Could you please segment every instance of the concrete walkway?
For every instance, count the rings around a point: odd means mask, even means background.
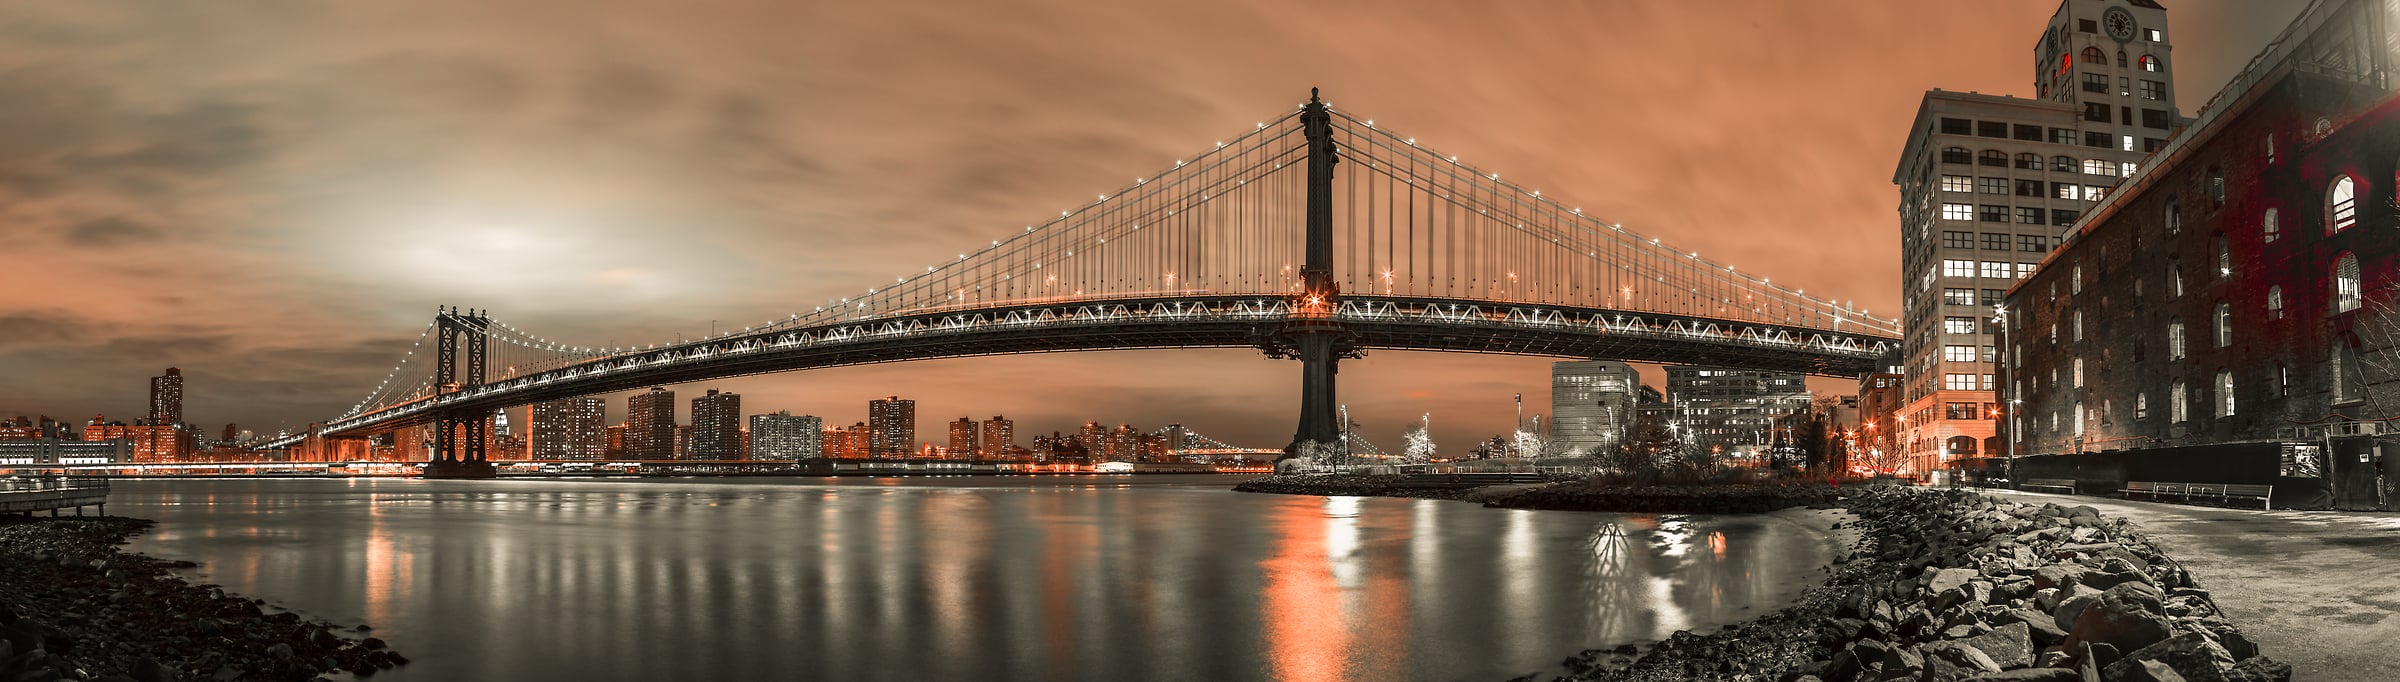
[[[2219,606],[2267,655],[2294,666],[2296,680],[2400,680],[2400,600],[2400,513],[2241,510],[2083,496],[2002,491],[1985,491],[2025,502],[2091,506],[2110,516],[2125,518],[2188,570],[2200,587],[2209,590]]]

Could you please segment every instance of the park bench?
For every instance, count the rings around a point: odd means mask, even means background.
[[[2060,492],[2072,494],[2076,491],[2076,481],[2072,479],[2036,479],[2026,479],[2020,486],[2021,489],[2033,489],[2054,490]]]
[[[2262,509],[2271,509],[2272,485],[2129,481],[2119,492],[2129,498],[2135,494],[2143,494],[2154,500],[2162,499],[2167,495],[2173,495],[2185,503],[2198,499],[2229,503],[2234,500],[2256,500],[2262,503]]]

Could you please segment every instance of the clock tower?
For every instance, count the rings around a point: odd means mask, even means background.
[[[2176,106],[2167,11],[2154,0],[2062,0],[2035,47],[2035,88],[2041,99],[2073,105],[2081,121],[2083,144],[2098,147],[2103,142],[2120,151],[2145,152],[2157,150],[2183,122]]]

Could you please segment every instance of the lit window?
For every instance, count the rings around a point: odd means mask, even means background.
[[[2138,62],[2141,71],[2148,72],[2158,72],[2162,70],[2161,62],[2156,57],[2149,55],[2143,55]]]
[[[2333,283],[2333,306],[2335,314],[2357,310],[2361,304],[2361,295],[2359,266],[2355,255],[2347,251],[2337,256],[2332,275]]]
[[[2073,425],[2073,432],[2076,437],[2082,437],[2084,434],[2087,417],[2083,404],[2079,400],[2074,406],[2074,411],[2075,419]]]
[[[2114,163],[2101,159],[2088,159],[2083,162],[2083,173],[2091,175],[2097,175],[2112,176],[2116,175],[2117,167]]]
[[[2126,177],[2130,177],[2136,174],[2139,169],[2139,164],[2134,162],[2124,162],[2120,164],[2120,170],[2119,174]]]
[[[2206,170],[2206,187],[2212,201],[2222,203],[2226,197],[2226,181],[2222,167],[2212,166]]]
[[[2356,220],[2355,183],[2349,176],[2345,175],[2336,179],[2329,194],[2331,231],[2338,232],[2353,226]]]
[[[2082,341],[2084,337],[2083,328],[2083,318],[2079,309],[2072,313],[2072,340],[2078,342]]]
[[[1987,261],[1982,263],[1982,276],[1987,278],[2000,279],[2007,279],[2011,277],[2011,264],[2004,262],[1991,262]]]
[[[1953,317],[1945,317],[1945,333],[1956,334],[1977,334],[1976,318],[1972,317]]]
[[[2156,28],[2145,28],[2145,40],[2155,43],[2164,42],[2163,30]],[[2151,58],[2145,55],[2146,60]]]
[[[2177,233],[2181,225],[2180,209],[2179,204],[2173,197],[2169,197],[2164,210],[2164,219],[2166,230],[2171,234]]]
[[[2186,390],[2185,383],[2179,379],[2172,382],[2170,386],[2169,396],[2170,422],[2179,423],[2187,420],[2186,407]]]
[[[2168,328],[2168,347],[2170,359],[2182,359],[2185,355],[2185,329],[2183,324],[2180,320],[2170,321]]]
[[[2032,276],[2038,264],[2034,263],[2018,263],[2016,266],[2016,279],[2027,279]]]
[[[1975,261],[1969,260],[1960,260],[1944,259],[1943,264],[1942,275],[1946,277],[1975,277]]]
[[[2283,296],[2279,286],[2271,286],[2266,295],[2267,316],[2269,320],[2281,320],[2284,316]]]
[[[2083,372],[2084,366],[2083,359],[2079,357],[2072,360],[2072,386],[2080,389],[2083,385]]]
[[[1945,375],[1944,390],[1977,390],[1976,375],[1965,373],[1953,373]]]
[[[2217,267],[2220,278],[2230,277],[2231,269],[2229,246],[2227,239],[2222,235],[2218,235],[2214,239]]]
[[[1949,192],[1972,192],[1972,180],[1971,176],[1943,175],[1941,179],[1941,190]]]
[[[1944,362],[1976,362],[1976,347],[1964,345],[1949,345],[1944,347]]]
[[[2169,282],[2169,297],[2178,297],[2182,295],[2184,290],[2183,282],[2183,278],[2179,267],[2171,268]]]
[[[2077,172],[2077,160],[2071,157],[2062,155],[2052,157],[2052,166],[2051,170],[2055,172],[2065,172],[2070,173]],[[2066,131],[2071,135],[2073,131]]]
[[[2229,417],[2235,414],[2236,401],[2232,373],[2227,369],[2220,369],[2216,375],[2216,388],[2218,395],[2219,417]]]
[[[1976,305],[1976,290],[1969,288],[1944,288],[1943,294],[1944,303],[1948,305]]]
[[[2279,236],[2278,211],[2274,208],[2268,208],[2264,213],[2261,227],[2262,243],[2273,243]]]
[[[2071,293],[2076,294],[2080,294],[2083,289],[2083,270],[2079,261],[2073,265],[2072,274]]]
[[[2147,393],[2137,393],[2135,407],[2135,419],[2142,420],[2147,418],[2148,409],[2147,404]]]
[[[1974,219],[1973,206],[1969,204],[1962,204],[1944,203],[1941,207],[1941,219],[1965,221]]]
[[[2215,308],[2215,319],[2216,347],[2221,348],[2229,347],[2232,343],[2233,333],[2230,316],[2230,306],[2226,303],[2220,302]]]

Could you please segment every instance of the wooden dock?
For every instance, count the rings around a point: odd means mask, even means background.
[[[74,509],[77,516],[83,515],[83,507],[95,507],[100,515],[105,515],[105,504],[111,488],[107,479],[94,477],[0,477],[0,513],[16,513],[29,515],[34,512],[46,510],[53,516],[58,516],[61,509]]]

